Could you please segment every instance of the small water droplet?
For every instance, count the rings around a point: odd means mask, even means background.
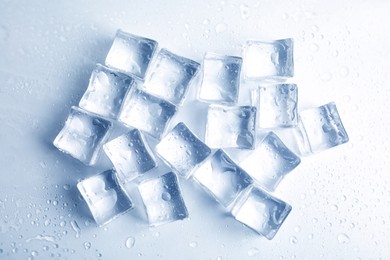
[[[203,19],[203,24],[206,25],[210,24],[210,20],[209,19],[205,19],[204,21]]]
[[[315,52],[317,52],[319,50],[319,46],[317,44],[313,43],[312,42],[309,46],[310,51]]]
[[[63,189],[66,190],[70,190],[70,185],[69,184],[65,184],[64,186],[63,184]]]
[[[337,211],[338,210],[338,206],[334,204],[332,205],[331,206],[331,210],[333,211]]]
[[[169,201],[171,198],[171,196],[169,192],[163,192],[161,197],[163,197],[161,198],[165,201]]]
[[[53,200],[52,204],[55,206],[58,205],[58,201],[57,200]]]
[[[296,226],[294,229],[294,231],[298,233],[299,232],[301,231],[301,227],[300,226]]]
[[[217,34],[219,34],[227,31],[227,27],[228,28],[226,24],[224,23],[219,23],[215,26],[215,30]]]
[[[337,237],[339,243],[342,244],[346,244],[350,242],[350,238],[347,234],[343,233],[340,233]]]
[[[349,69],[347,67],[343,67],[339,70],[341,71],[339,72],[341,77],[345,77],[344,78],[348,76],[349,72]]]
[[[249,257],[252,257],[257,255],[261,252],[260,251],[258,248],[254,247],[253,247],[249,249],[247,253]]]
[[[128,237],[125,242],[125,244],[126,248],[130,249],[134,247],[135,243],[135,238],[133,237]]]
[[[91,243],[89,242],[84,242],[84,247],[87,251],[88,250],[91,248]]]
[[[298,240],[295,236],[291,236],[290,239],[290,243],[293,244],[297,244]]]
[[[36,251],[32,251],[31,254],[31,256],[35,257],[38,256],[38,252]]]
[[[193,248],[196,248],[198,245],[198,243],[194,241],[193,241],[189,243],[189,246]]]
[[[249,19],[250,15],[249,14],[249,10],[250,10],[248,5],[244,4],[243,4],[241,5],[240,6],[240,11],[241,17],[244,21],[245,20]]]
[[[309,234],[308,235],[308,239],[313,239],[314,235],[311,233]]]

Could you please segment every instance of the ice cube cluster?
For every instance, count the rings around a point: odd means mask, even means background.
[[[63,128],[54,140],[54,146],[90,167],[96,163],[102,149],[112,163],[113,168],[80,181],[77,186],[98,225],[104,225],[131,209],[137,204],[130,196],[125,184],[132,183],[136,186],[150,226],[155,226],[187,218],[189,214],[180,187],[180,181],[192,181],[216,200],[222,206],[215,209],[227,211],[234,218],[268,239],[272,239],[288,216],[292,208],[289,204],[271,194],[276,190],[280,182],[302,162],[300,156],[305,156],[346,143],[348,138],[334,102],[302,111],[298,111],[298,88],[296,84],[285,82],[294,76],[293,39],[266,41],[248,40],[243,47],[243,56],[239,57],[213,53],[206,53],[201,63],[178,55],[164,48],[159,49],[156,41],[118,30],[104,64],[97,64],[91,75],[89,84],[78,105],[72,107]],[[198,136],[184,121],[171,126],[174,117],[184,104],[190,86],[198,89],[197,102],[207,103],[208,107],[206,122],[203,126],[204,136]],[[280,128],[292,132],[299,151],[295,152],[287,146],[277,134]],[[251,95],[251,104],[239,104],[239,96],[245,92]],[[159,163],[165,164],[172,170],[168,173],[159,171]],[[109,136],[116,129],[128,129],[118,136]],[[158,171],[159,177],[147,177],[153,168]],[[228,153],[232,150],[242,156],[235,159]],[[258,87],[250,89],[242,82],[250,82]],[[199,76],[199,83],[194,79]]]

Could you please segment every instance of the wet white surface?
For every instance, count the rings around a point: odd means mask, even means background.
[[[0,185],[0,258],[9,259],[45,258],[164,259],[369,259],[390,259],[390,225],[389,144],[390,120],[387,110],[390,95],[388,66],[390,39],[387,25],[390,2],[378,0],[370,1],[289,1],[100,1],[17,1],[1,0],[0,6],[0,162],[2,175]],[[136,208],[100,229],[93,221],[85,203],[80,199],[76,187],[77,180],[103,171],[110,167],[108,159],[102,156],[97,166],[87,167],[54,148],[52,142],[62,126],[72,105],[76,105],[87,87],[90,74],[97,63],[103,63],[118,27],[130,33],[157,40],[160,46],[201,63],[205,51],[241,56],[241,45],[248,39],[278,39],[291,37],[295,39],[295,76],[291,81],[297,84],[299,89],[299,110],[335,101],[350,139],[349,143],[303,159],[301,165],[283,180],[274,195],[290,204],[293,209],[274,239],[269,241],[234,220],[209,196],[190,182],[180,180],[184,198],[190,215],[189,219],[149,229],[142,205],[135,194]],[[196,93],[194,84],[176,122],[182,119],[197,135],[202,135],[206,106],[193,101]],[[160,168],[150,175],[155,175],[169,171],[160,161]],[[285,129],[283,135],[287,144],[290,140]]]

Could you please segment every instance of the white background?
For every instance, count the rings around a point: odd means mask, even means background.
[[[390,37],[388,26],[389,1],[335,1],[148,1],[16,1],[0,0],[0,163],[1,167],[0,196],[0,258],[13,259],[42,258],[168,259],[390,259],[390,227],[389,148],[390,118],[388,114],[389,84]],[[66,119],[70,106],[77,104],[88,83],[89,76],[96,63],[103,63],[117,28],[157,40],[160,46],[200,62],[205,51],[210,51],[241,56],[241,47],[246,39],[274,39],[291,37],[295,39],[295,77],[292,81],[298,84],[300,109],[335,101],[350,139],[349,143],[301,160],[302,164],[281,183],[275,195],[292,205],[293,210],[272,242],[259,236],[233,219],[205,193],[191,183],[181,180],[184,198],[190,213],[190,219],[149,229],[140,203],[137,208],[102,228],[96,227],[84,202],[80,200],[75,185],[78,180],[105,170],[110,165],[103,156],[98,167],[87,167],[56,150],[51,143]],[[195,91],[193,85],[181,116],[197,134],[202,132],[204,106],[192,101]],[[127,248],[125,241],[129,238],[135,239],[134,247]],[[82,231],[77,233],[71,224],[75,220]],[[198,115],[193,108],[197,108],[201,111]]]

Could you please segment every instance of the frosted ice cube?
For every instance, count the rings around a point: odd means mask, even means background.
[[[273,192],[284,177],[287,174],[297,167],[301,162],[300,158],[287,148],[277,135],[272,132],[269,132],[259,145],[240,163],[240,166],[261,186]]]
[[[63,128],[52,143],[60,150],[71,155],[72,156],[87,165],[91,165],[95,164],[98,156],[98,153],[102,145],[108,137],[113,124],[109,121],[89,113],[77,107],[72,107],[69,115]]]
[[[219,149],[211,156],[194,172],[193,177],[200,184],[218,201],[225,207],[228,207],[238,196],[243,190],[253,182],[250,176],[237,165],[224,151]]]
[[[177,55],[163,48],[158,54],[149,69],[143,86],[143,90],[151,94],[177,105],[181,105],[186,95],[190,83],[198,71],[199,65],[197,62],[191,60]]]
[[[289,214],[292,208],[290,205],[260,189],[261,188],[251,187],[248,191],[241,196],[239,198],[233,207],[232,214],[236,219],[265,237],[270,240],[274,237],[281,226]]]
[[[125,125],[139,129],[149,134],[158,139],[163,135],[169,123],[177,110],[175,106],[168,102],[137,89],[133,89],[127,96],[125,100],[119,117],[119,121],[125,124]]]
[[[245,148],[250,149],[254,148],[255,140],[255,131],[256,109],[255,107],[247,106],[234,106],[210,105],[208,110],[207,121],[205,136],[205,143],[212,148]]]
[[[257,125],[261,128],[268,128],[291,127],[296,126],[298,121],[297,109],[298,91],[296,84],[274,84],[272,85],[262,86],[255,90],[254,91],[254,96],[257,109]]]
[[[86,91],[80,101],[79,106],[84,109],[104,117],[116,119],[119,113],[124,98],[130,88],[134,85],[134,80],[130,77],[124,74],[115,71],[98,63],[93,71],[89,81],[89,85]]]
[[[285,39],[270,41],[247,41],[243,49],[243,74],[245,80],[253,80],[266,78],[273,79],[281,79],[291,77],[293,77],[294,73],[293,48],[293,39],[289,38],[290,39]]]
[[[149,65],[151,59],[158,45],[156,41],[146,38],[134,35],[118,30],[110,50],[109,51],[106,58],[105,63],[108,66],[123,72],[127,74],[133,75],[143,79]]]
[[[96,222],[100,226],[106,224],[116,218],[120,215],[133,208],[133,204],[131,200],[128,196],[122,189],[118,181],[114,170],[109,170],[81,181],[77,185],[77,187],[88,206]]]
[[[206,53],[203,61],[202,70],[203,75],[199,95],[200,100],[213,103],[229,104],[231,105],[236,103],[239,95],[239,88],[240,76],[242,61],[241,57],[228,56],[211,53]]]
[[[297,139],[301,154],[306,155],[324,150],[348,142],[349,138],[343,126],[335,103],[331,102],[322,106],[305,110],[300,113],[300,119],[297,127],[294,132]]]
[[[156,147],[155,150],[158,155],[177,173],[181,176],[185,178],[189,178],[193,172],[199,165],[202,162],[207,158],[211,152],[210,148],[208,147],[195,136],[188,128],[184,123],[180,122],[166,135]]]
[[[172,171],[157,178],[144,181],[138,185],[138,189],[142,198],[147,214],[150,226],[156,226],[175,221],[184,219],[188,217],[188,212],[182,197],[177,177]]]
[[[153,155],[149,147],[145,142],[141,132],[137,128],[127,133],[118,137],[103,145],[103,149],[113,164],[117,172],[119,179],[124,182],[130,181],[136,178],[140,174],[144,173],[156,167],[157,165]]]

